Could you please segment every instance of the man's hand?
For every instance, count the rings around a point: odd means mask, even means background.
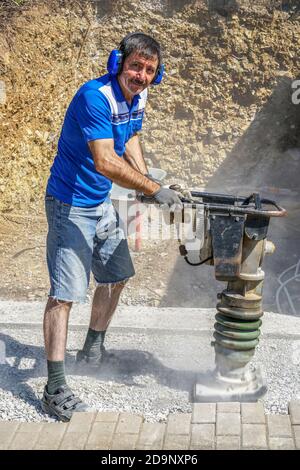
[[[173,210],[181,210],[183,206],[183,205],[176,192],[168,188],[163,188],[162,186],[157,192],[152,195],[153,200],[161,205],[166,205]]]

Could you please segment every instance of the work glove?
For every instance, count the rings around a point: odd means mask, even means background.
[[[151,199],[163,206],[168,206],[171,210],[173,212],[177,210],[182,210],[183,206],[183,205],[176,192],[168,188],[161,187],[158,191],[151,196]]]

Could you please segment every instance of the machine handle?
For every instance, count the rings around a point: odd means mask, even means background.
[[[182,196],[179,192],[178,195],[183,204],[192,208],[196,209],[198,205],[202,205],[207,209],[213,211],[224,212],[232,214],[241,215],[245,214],[267,217],[282,217],[287,215],[287,211],[276,203],[275,201],[267,199],[261,199],[260,203],[272,206],[276,208],[276,210],[268,210],[242,205],[234,205],[234,202],[240,202],[244,203],[249,201],[251,197],[245,198],[228,195],[191,191],[191,195],[193,198],[198,197],[209,199],[221,199],[223,197],[232,199],[232,204],[222,204],[199,201]],[[137,193],[136,199],[142,203],[155,203],[152,197],[148,197],[141,193]]]

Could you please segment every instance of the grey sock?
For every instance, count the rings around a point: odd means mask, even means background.
[[[83,351],[90,357],[97,357],[102,352],[106,331],[97,331],[90,328],[89,328],[85,342],[83,347]]]
[[[49,361],[48,359],[47,363],[48,371],[48,375],[47,390],[50,395],[54,394],[57,389],[61,386],[66,384],[65,375],[64,365],[64,361]]]

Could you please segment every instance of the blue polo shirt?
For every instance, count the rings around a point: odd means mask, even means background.
[[[47,186],[46,193],[66,203],[79,207],[94,206],[104,201],[111,189],[112,181],[100,173],[96,171],[92,155],[87,142],[98,139],[114,139],[114,150],[121,158],[125,150],[125,145],[135,132],[141,130],[147,96],[147,90],[143,91],[140,95],[136,95],[130,106],[126,101],[116,78],[107,74],[99,78],[92,80],[84,84],[77,92],[73,98],[67,110],[58,144],[58,150],[52,166]]]

